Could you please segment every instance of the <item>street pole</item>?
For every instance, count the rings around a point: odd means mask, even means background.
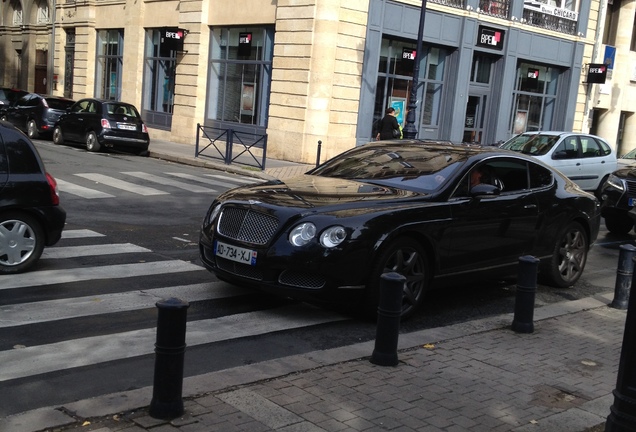
[[[417,41],[416,46],[416,56],[414,61],[413,76],[409,97],[409,103],[407,109],[406,125],[403,129],[403,137],[406,139],[415,139],[417,135],[417,129],[415,125],[415,121],[417,104],[417,90],[419,78],[419,73],[422,56],[422,42],[427,0],[422,0]]]

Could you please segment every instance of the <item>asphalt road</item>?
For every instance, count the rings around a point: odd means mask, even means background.
[[[49,140],[35,142],[51,174],[59,181],[62,202],[68,213],[66,233],[73,236],[64,238],[29,276],[0,282],[0,416],[88,397],[152,385],[154,361],[153,344],[157,314],[154,304],[161,296],[177,296],[190,302],[185,373],[186,377],[298,353],[321,350],[375,338],[375,323],[359,320],[336,307],[320,308],[243,289],[220,282],[200,266],[197,243],[199,226],[213,197],[222,191],[255,179],[133,155],[105,153],[93,154],[77,148],[53,145]],[[514,281],[466,281],[429,293],[423,309],[400,327],[405,332],[460,322],[514,311],[515,289]],[[536,305],[587,297],[614,289],[620,244],[634,242],[636,236],[611,237],[604,228],[589,256],[586,272],[574,288],[556,289],[540,285],[536,294]]]

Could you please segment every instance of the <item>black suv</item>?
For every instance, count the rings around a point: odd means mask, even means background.
[[[602,187],[601,192],[601,213],[605,220],[606,227],[611,233],[618,234],[627,234],[634,226],[634,221],[629,215],[630,210],[636,205],[636,168],[632,167],[624,167],[612,173]]]
[[[38,93],[28,93],[20,98],[13,104],[9,105],[0,115],[0,120],[4,120],[8,121],[18,128],[26,132],[30,139],[35,139],[42,135],[51,135],[56,122],[60,117],[74,102],[73,100],[61,97],[37,94]]]
[[[66,218],[66,212],[59,204],[59,196],[55,179],[47,173],[41,158],[32,142],[21,132],[8,123],[0,121],[0,274],[20,273],[27,270],[35,264],[42,254],[44,247],[53,245],[60,239]]]
[[[18,99],[28,93],[27,91],[11,88],[2,87],[0,90],[0,109],[5,108],[14,103]]]

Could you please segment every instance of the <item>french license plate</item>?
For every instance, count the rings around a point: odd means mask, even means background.
[[[628,204],[631,208],[632,207],[636,204],[636,199],[634,198],[629,198],[628,200]]]
[[[241,263],[251,265],[255,265],[257,257],[257,252],[249,249],[229,245],[215,240],[214,251],[215,255],[224,258]]]
[[[118,128],[120,129],[129,130],[133,130],[133,131],[137,129],[138,128],[134,125],[122,124],[118,124]]]

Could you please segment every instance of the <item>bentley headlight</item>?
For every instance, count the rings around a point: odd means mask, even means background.
[[[297,246],[302,246],[308,243],[315,237],[316,233],[316,228],[314,224],[309,222],[305,222],[293,228],[289,235],[289,240],[292,245]]]
[[[323,231],[320,237],[320,242],[324,247],[328,248],[332,248],[337,246],[343,242],[346,238],[347,234],[345,228],[341,226],[331,226]]]
[[[620,178],[612,174],[611,174],[607,180],[607,185],[611,186],[618,190],[622,192],[625,190],[624,181]]]
[[[210,212],[207,221],[208,224],[212,224],[218,215],[220,211],[221,207],[221,204],[217,204]]]

